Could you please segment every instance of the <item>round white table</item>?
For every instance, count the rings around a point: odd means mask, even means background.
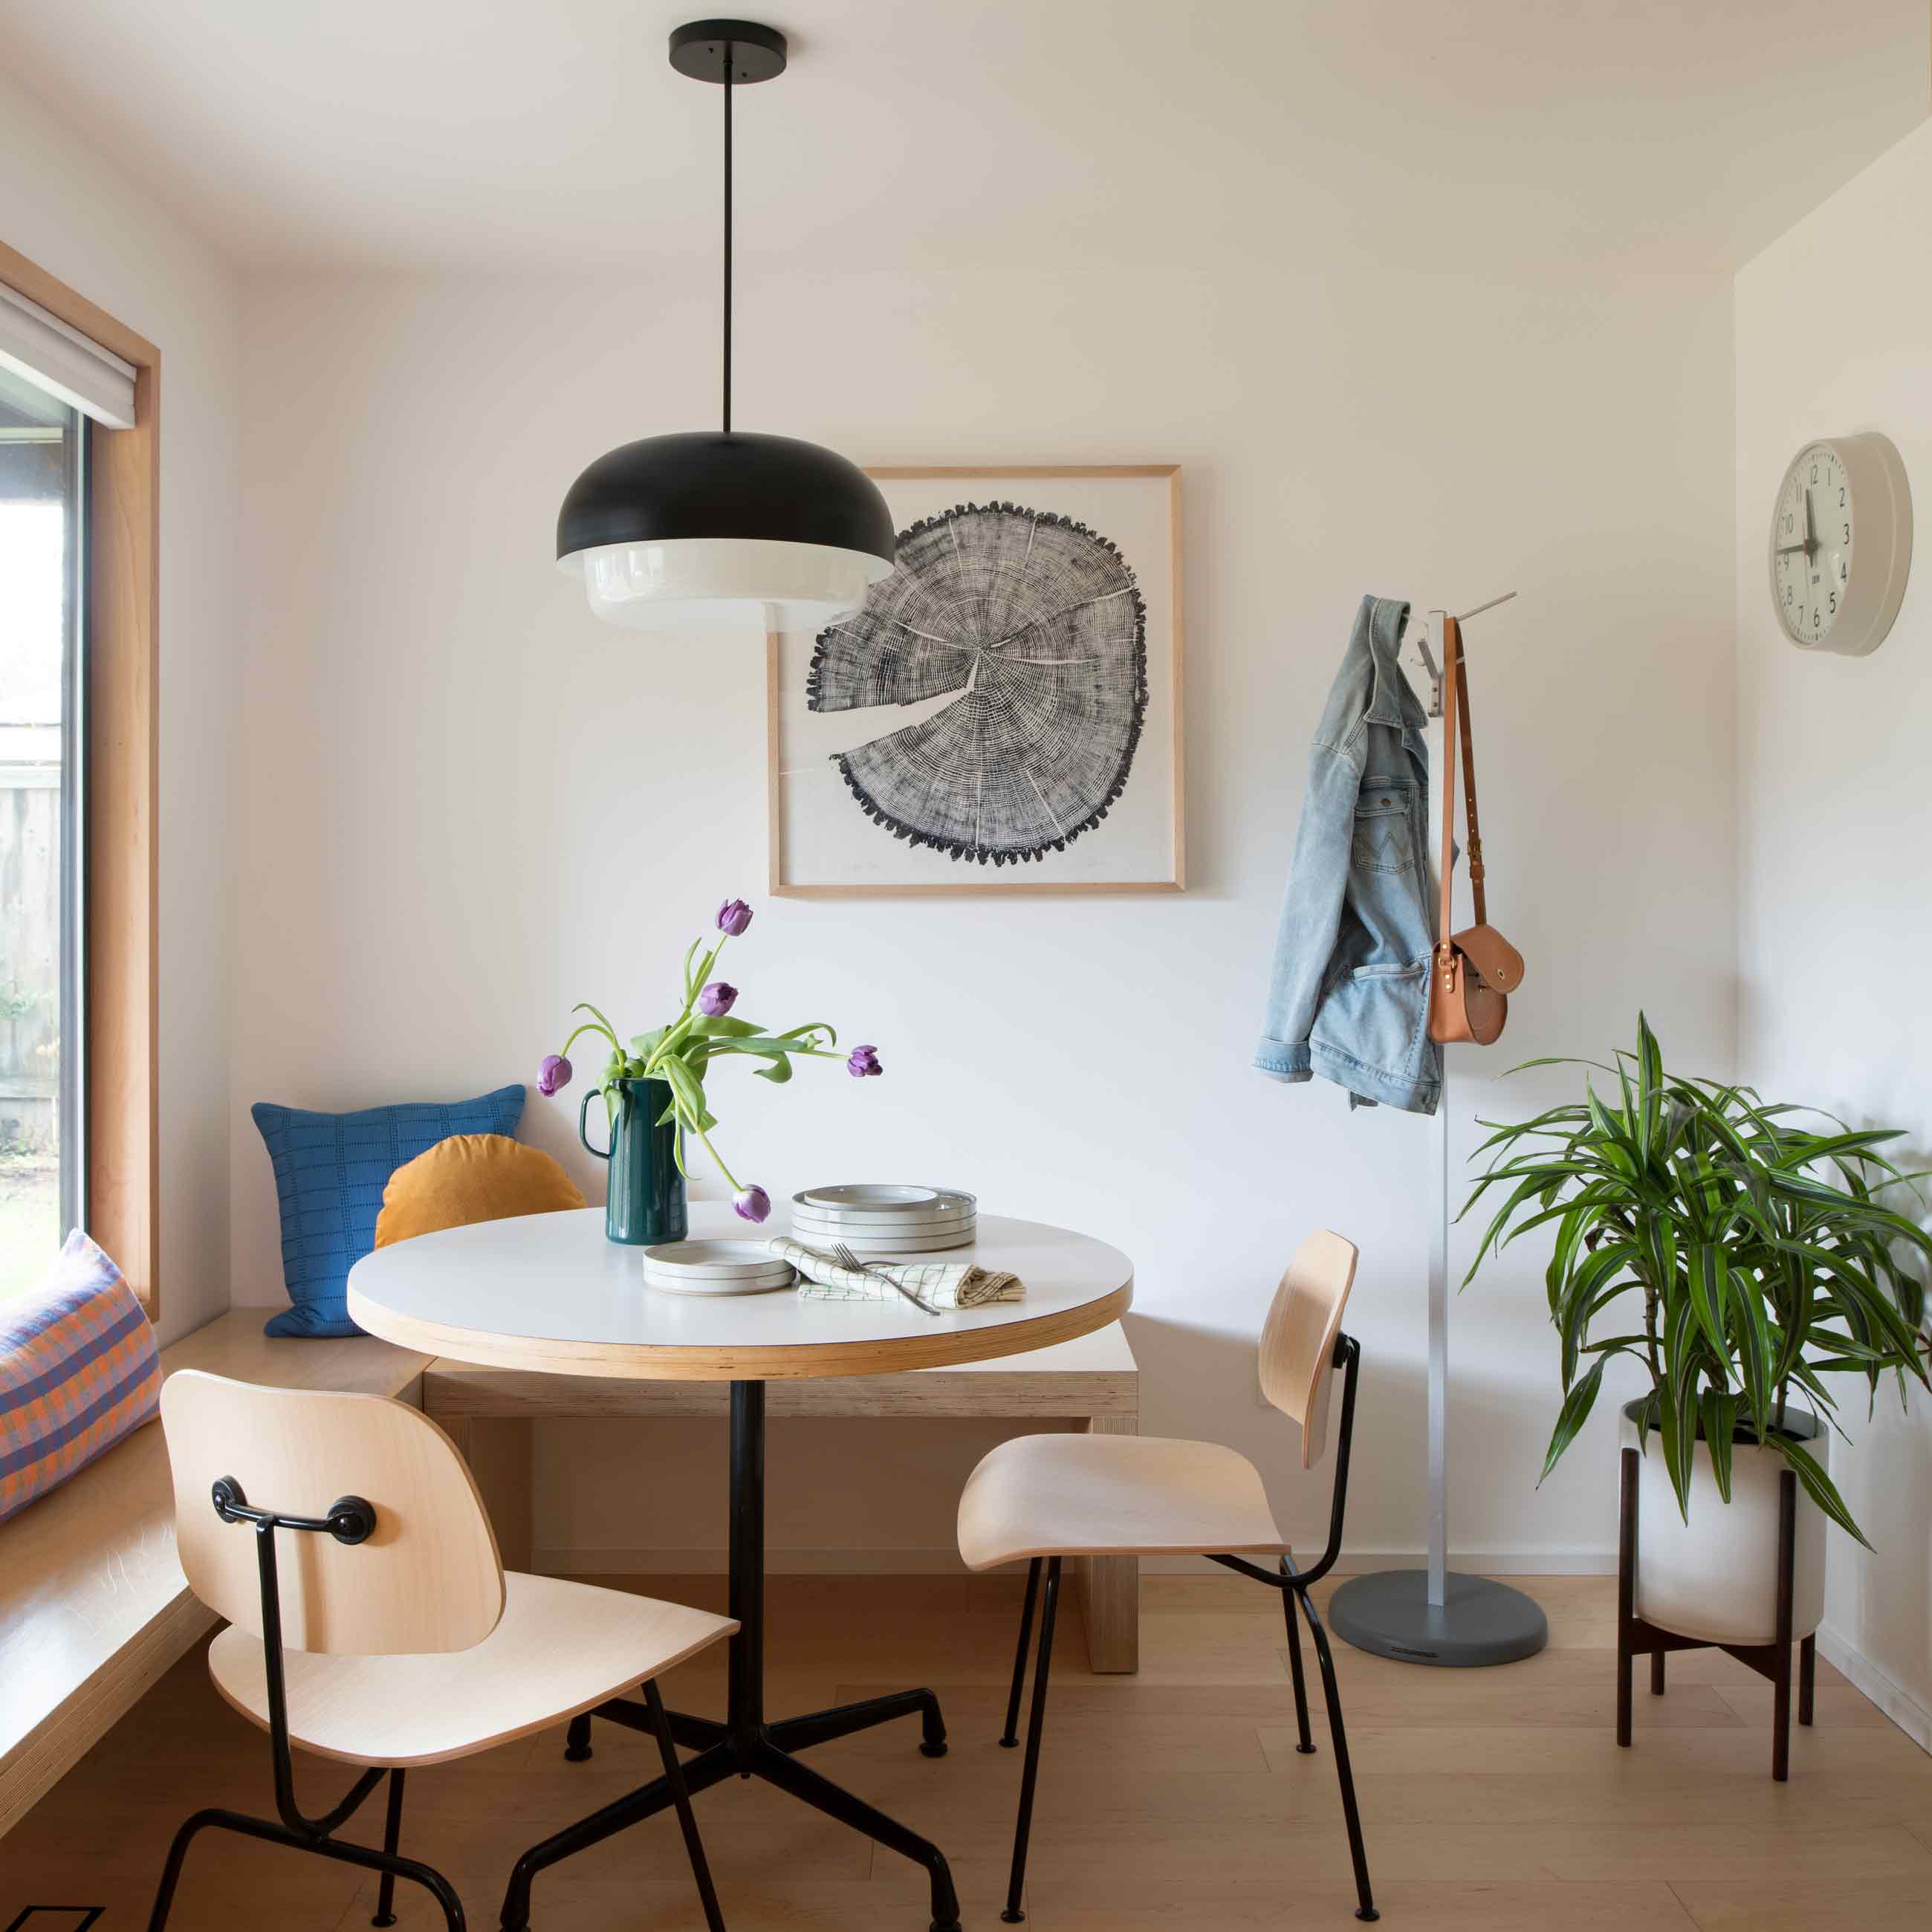
[[[1132,1264],[1118,1249],[1048,1225],[982,1215],[974,1246],[920,1258],[975,1262],[1016,1274],[1026,1285],[1024,1300],[931,1316],[895,1293],[877,1302],[812,1301],[789,1290],[742,1296],[679,1296],[644,1286],[638,1250],[607,1241],[601,1208],[488,1222],[423,1236],[372,1252],[350,1270],[349,1312],[367,1331],[412,1349],[495,1366],[637,1378],[729,1381],[731,1393],[729,1613],[740,1627],[730,1640],[727,1714],[723,1721],[670,1712],[673,1735],[698,1754],[684,1768],[693,1795],[734,1775],[758,1775],[928,1869],[934,1932],[958,1926],[957,1900],[945,1857],[938,1846],[802,1764],[794,1753],[902,1715],[920,1714],[926,1755],[944,1755],[946,1731],[935,1694],[925,1688],[805,1715],[768,1721],[764,1709],[765,1383],[771,1379],[887,1372],[1016,1354],[1094,1331],[1118,1318],[1132,1300]],[[536,1871],[670,1806],[672,1794],[660,1777],[543,1842],[520,1862],[502,1922],[512,1929],[527,1921],[529,1882]],[[727,1204],[694,1204],[690,1216],[692,1237],[750,1237],[787,1232],[782,1214],[757,1229],[734,1218]],[[617,1699],[590,1714],[647,1731],[646,1706]],[[568,1756],[589,1756],[590,1715],[572,1721]]]

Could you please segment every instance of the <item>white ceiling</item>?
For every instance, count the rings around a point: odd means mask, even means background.
[[[1570,258],[1700,268],[1742,262],[1927,116],[1931,8],[1921,0],[775,0],[767,18],[793,36],[791,70],[740,98],[740,235],[761,264],[1039,273],[1072,263],[1185,262],[1235,245],[1290,258],[1305,238],[1435,265]],[[664,38],[692,0],[0,0],[0,64],[134,171],[226,254],[246,262],[680,268],[716,259],[719,94],[669,70]]]

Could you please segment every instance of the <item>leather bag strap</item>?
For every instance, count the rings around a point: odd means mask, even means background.
[[[1466,665],[1459,622],[1449,617],[1444,627],[1444,725],[1441,862],[1439,871],[1439,944],[1449,944],[1453,931],[1454,819],[1456,798],[1456,766],[1459,740],[1462,754],[1468,837],[1467,852],[1475,924],[1486,924],[1486,897]]]

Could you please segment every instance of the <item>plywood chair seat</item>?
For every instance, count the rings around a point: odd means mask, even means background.
[[[424,1654],[374,1656],[284,1652],[289,1734],[292,1744],[316,1754],[352,1764],[411,1767],[458,1759],[510,1742],[592,1708],[670,1668],[739,1628],[734,1621],[688,1606],[550,1577],[508,1572],[502,1620],[482,1642],[464,1651]],[[216,1637],[208,1652],[209,1672],[220,1695],[265,1730],[271,1727],[263,1644],[254,1634],[232,1625]]]
[[[1333,1568],[1340,1554],[1360,1347],[1340,1326],[1358,1259],[1354,1244],[1324,1229],[1302,1242],[1282,1278],[1264,1324],[1257,1358],[1259,1388],[1269,1402],[1298,1426],[1302,1467],[1311,1469],[1325,1452],[1333,1371],[1344,1370],[1342,1412],[1328,1546],[1312,1565],[1294,1566],[1256,1468],[1234,1449],[1211,1442],[1113,1435],[1035,1435],[1011,1440],[991,1451],[970,1476],[962,1496],[957,1536],[963,1560],[976,1571],[1023,1558],[1029,1565],[1002,1746],[1014,1748],[1036,1604],[1040,1606],[1040,1636],[1006,1905],[1000,1918],[1010,1925],[1024,1919],[1022,1901],[1063,1562],[1066,1558],[1198,1554],[1279,1591],[1282,1604],[1302,1754],[1314,1753],[1299,1634],[1304,1618],[1316,1642],[1362,1921],[1376,1919],[1330,1645],[1309,1589]],[[1249,1560],[1259,1555],[1277,1558],[1271,1570]]]
[[[958,1544],[968,1567],[978,1571],[1022,1558],[1055,1556],[1284,1553],[1289,1547],[1274,1519],[1259,1472],[1244,1456],[1223,1444],[1174,1438],[1066,1434],[1018,1438],[997,1447],[977,1466],[963,1492],[958,1514]]]

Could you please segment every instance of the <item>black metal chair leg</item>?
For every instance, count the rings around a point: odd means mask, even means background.
[[[392,1858],[396,1856],[398,1847],[404,1786],[404,1770],[400,1767],[392,1767],[389,1772],[384,1844],[385,1855]],[[377,1928],[393,1927],[397,1922],[393,1907],[395,1874],[393,1870],[386,1869],[381,1876],[376,1911],[370,1923]]]
[[[1312,1742],[1294,1590],[1285,1586],[1281,1592],[1299,1732],[1298,1754],[1312,1755],[1316,1749]],[[1285,1556],[1280,1562],[1280,1572],[1285,1578],[1290,1568]]]
[[[149,1932],[164,1932],[188,1844],[202,1829],[212,1828],[229,1832],[379,1873],[407,1879],[430,1892],[442,1913],[448,1932],[466,1932],[461,1902],[446,1879],[434,1868],[412,1859],[328,1837],[298,1833],[281,1823],[221,1809],[210,1809],[196,1814],[184,1825],[173,1841],[150,1919]]]
[[[1058,1556],[1048,1562],[1020,1800],[1018,1811],[1007,1900],[1000,1917],[1008,1924],[1022,1923],[1025,1916],[1021,1907],[1046,1700],[1062,1561]]]
[[[179,1829],[172,1843],[151,1913],[148,1932],[164,1932],[188,1846],[200,1831],[218,1822],[218,1813],[205,1810],[190,1816]]]
[[[644,1684],[644,1692],[694,1878],[703,1906],[709,1932],[727,1932],[681,1768],[656,1683],[654,1678]]]
[[[582,1762],[592,1757],[590,1714],[586,1712],[572,1718],[568,1724],[565,1755],[568,1762]]]
[[[1355,1916],[1362,1921],[1376,1921],[1380,1916],[1373,1903],[1336,1681],[1325,1630],[1305,1592],[1298,1592],[1314,1641],[1322,1679],[1345,1817],[1360,1903]]]
[[[1018,1745],[1017,1724],[1042,1559],[1036,1557],[1030,1562],[1004,1734],[998,1741],[1002,1748],[1013,1748]]]

